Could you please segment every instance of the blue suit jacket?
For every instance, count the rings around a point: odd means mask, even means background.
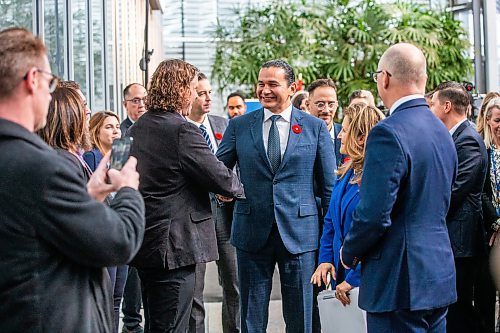
[[[264,246],[271,231],[273,223],[277,224],[283,242],[288,251],[295,254],[318,249],[319,239],[318,210],[316,205],[313,184],[316,180],[324,211],[327,209],[335,179],[334,172],[336,165],[333,158],[334,150],[332,141],[325,124],[322,120],[311,116],[293,108],[291,116],[291,123],[288,144],[279,169],[274,175],[263,144],[263,109],[231,119],[217,152],[217,157],[230,169],[238,162],[241,181],[245,187],[246,199],[237,201],[235,205],[231,240],[233,245],[244,251],[255,252]],[[291,130],[293,125],[299,125],[302,132],[296,133]]]
[[[446,225],[446,216],[449,208],[451,192],[457,169],[457,154],[450,134],[440,120],[431,113],[424,99],[416,99],[404,103],[390,116],[374,127],[368,136],[363,178],[360,189],[360,201],[354,214],[352,227],[345,240],[342,252],[344,263],[353,267],[360,259],[362,263],[359,305],[368,312],[383,312],[401,309],[418,310],[442,307],[456,301],[455,272],[454,261]]]
[[[95,147],[92,150],[88,151],[83,154],[83,158],[92,171],[95,171],[103,157],[103,156],[99,149]]]
[[[353,175],[353,171],[351,168],[343,177],[338,180],[333,190],[331,199],[327,214],[324,219],[323,231],[320,243],[319,259],[318,263],[333,263],[336,271],[336,284],[339,284],[345,280],[349,284],[354,287],[359,287],[361,265],[357,265],[355,269],[344,270],[340,262],[340,250],[344,240],[351,227],[353,213],[359,202],[359,188],[358,184],[351,184],[350,181]]]

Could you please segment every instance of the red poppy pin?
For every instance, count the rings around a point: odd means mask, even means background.
[[[300,134],[302,130],[300,126],[296,124],[292,126],[292,131],[297,134]]]
[[[215,134],[215,138],[218,140],[222,140],[223,137],[221,133],[217,132]]]

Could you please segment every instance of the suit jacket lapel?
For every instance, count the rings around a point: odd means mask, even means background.
[[[263,160],[272,173],[272,168],[269,160],[265,151],[263,140],[263,125],[264,111],[262,108],[254,112],[254,116],[250,125],[252,137],[255,146]]]
[[[215,120],[217,119],[209,115],[207,116],[211,127],[217,148],[219,147],[220,142],[221,141],[216,138],[216,133],[219,133],[221,134],[225,131],[218,125],[221,125],[221,123]]]
[[[470,126],[468,119],[461,124],[460,125],[454,132],[452,137],[455,142],[456,140],[461,133],[466,127]]]
[[[292,128],[295,124],[302,128],[302,122],[301,124],[302,116],[301,111],[294,108],[292,108],[288,141],[286,150],[284,154],[283,159],[277,171],[277,173],[285,166],[288,161],[295,150],[295,147],[299,140],[302,133],[297,133],[293,132]]]

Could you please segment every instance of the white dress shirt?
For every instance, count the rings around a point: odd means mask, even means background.
[[[283,159],[284,154],[286,150],[290,130],[291,120],[292,105],[291,105],[279,114],[281,116],[276,122],[277,127],[279,132],[280,142],[281,159]],[[265,150],[267,155],[269,131],[272,123],[271,116],[277,115],[266,109],[264,109],[263,130],[263,141]]]
[[[214,150],[214,153],[216,153],[218,148],[218,144],[215,137],[207,114],[202,124],[204,125],[209,136],[210,141]],[[188,117],[186,117],[186,120],[191,123],[195,125],[199,128],[201,124],[197,122],[194,121]],[[201,134],[201,129],[200,132]]]
[[[464,118],[464,119],[460,121],[454,126],[449,130],[450,135],[453,136],[453,135],[460,125],[466,121],[467,121],[467,118]]]
[[[413,95],[405,96],[396,101],[392,106],[389,111],[389,116],[390,114],[391,116],[395,109],[404,103],[409,101],[412,100],[422,98],[423,100],[424,96],[420,94],[415,94]]]

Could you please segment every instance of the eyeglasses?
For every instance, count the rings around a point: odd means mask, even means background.
[[[146,97],[142,97],[144,98],[138,98],[128,99],[130,100],[125,99],[125,101],[130,102],[136,105],[140,105],[142,103],[140,102],[145,103]]]
[[[37,72],[51,76],[51,78],[49,82],[49,93],[50,93],[54,92],[56,88],[60,81],[60,78],[57,76],[51,73],[37,68],[36,71]],[[24,75],[23,80],[27,80],[29,72],[29,71]]]
[[[319,102],[315,102],[314,104],[318,110],[322,110],[326,108],[331,109],[335,108],[338,104],[338,102],[336,101],[329,102],[317,101]]]
[[[390,78],[392,75],[392,74],[385,70],[380,70],[372,73],[372,77],[374,82],[377,82],[377,78],[378,74],[385,72]]]

